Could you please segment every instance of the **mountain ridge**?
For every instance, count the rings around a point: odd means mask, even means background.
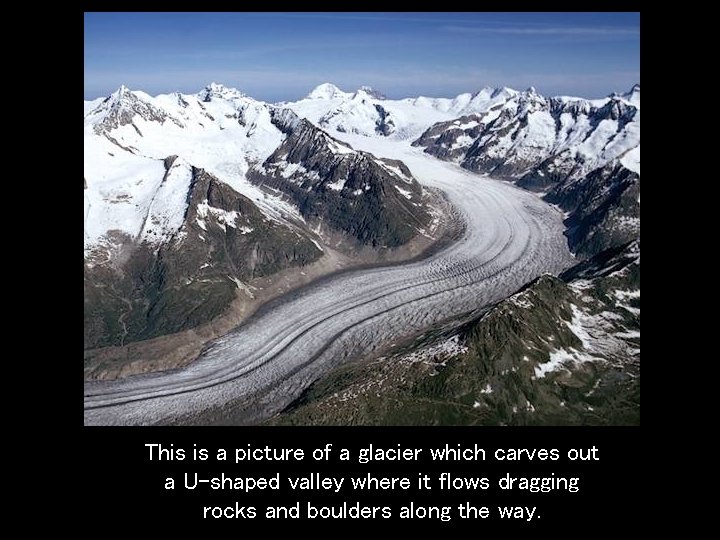
[[[233,88],[212,82],[195,94],[166,93],[154,97],[122,86],[106,98],[85,104],[85,345],[87,350],[127,344],[182,332],[215,319],[239,298],[254,306],[253,282],[313,264],[311,275],[357,264],[417,255],[416,250],[428,245],[430,236],[428,198],[407,171],[379,164],[299,117],[289,109],[260,102]],[[312,212],[303,214],[299,208],[311,208],[278,189],[268,190],[250,182],[248,177],[280,148],[297,155],[293,134],[301,132],[320,139],[326,156],[340,155],[336,168],[350,173],[359,167],[372,171],[392,189],[342,191],[333,199],[332,180],[317,175],[331,173],[318,165],[312,172],[321,181],[309,189],[321,192]],[[336,199],[339,210],[319,228],[310,226],[305,217],[328,216],[326,206]],[[408,214],[417,216],[418,226],[411,228],[393,216],[400,207]],[[319,146],[303,158],[318,161],[321,151]],[[402,186],[413,199],[411,206],[394,186]],[[205,197],[198,198],[198,190],[207,183]],[[367,243],[374,252],[359,248]],[[303,282],[300,275],[289,282]],[[304,174],[296,169],[294,179]]]
[[[579,263],[560,277],[536,280],[490,310],[493,315],[472,320],[472,328],[447,347],[440,343],[440,362],[424,363],[432,368],[418,384],[409,400],[461,395],[465,413],[450,417],[439,408],[415,414],[417,419],[452,418],[482,423],[556,423],[571,402],[573,422],[636,422],[639,378],[639,86],[598,100],[562,96],[544,97],[534,89],[485,88],[451,98],[416,97],[392,100],[366,86],[349,93],[330,83],[318,86],[300,101],[269,104],[215,82],[193,94],[170,93],[153,96],[123,86],[105,98],[85,102],[85,240],[86,372],[96,377],[183,365],[163,363],[144,344],[186,333],[212,322],[244,298],[243,314],[263,296],[262,286],[277,287],[272,276],[303,276],[326,260],[334,265],[339,251],[400,249],[436,228],[438,217],[430,192],[416,181],[403,162],[356,148],[360,138],[410,145],[429,156],[461,165],[469,171],[494,176],[535,192],[566,213],[567,241]],[[488,361],[494,354],[472,335],[499,345],[496,352],[517,356],[519,350],[499,347],[501,340],[527,340],[532,332],[558,341],[540,344],[528,362],[513,356],[496,365]],[[577,384],[591,397],[597,383],[606,396],[622,396],[620,409],[598,409],[598,402],[565,387]],[[353,375],[362,387],[377,374],[360,370]],[[192,361],[199,334],[184,351],[181,362]],[[113,360],[135,349],[131,364]],[[517,334],[515,319],[526,321],[526,334]],[[420,354],[431,341],[413,345],[411,355]],[[325,394],[311,389],[314,403],[323,402]],[[397,365],[414,365],[403,356]],[[291,411],[289,418],[310,418]],[[395,412],[380,418],[399,420]],[[206,332],[203,341],[219,335]],[[492,391],[485,392],[488,375]]]

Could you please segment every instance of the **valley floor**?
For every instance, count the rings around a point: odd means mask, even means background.
[[[419,234],[409,242],[398,248],[379,252],[371,249],[336,249],[326,244],[322,246],[323,256],[318,260],[301,268],[291,268],[239,284],[235,299],[224,313],[205,324],[180,332],[118,346],[111,346],[85,350],[84,375],[86,381],[110,380],[140,374],[182,368],[197,358],[208,343],[230,332],[256,313],[261,308],[316,281],[348,270],[405,263],[424,258],[447,245],[460,231],[462,224],[453,216],[454,210],[440,193],[428,193],[432,206],[438,213],[433,224],[424,235]]]

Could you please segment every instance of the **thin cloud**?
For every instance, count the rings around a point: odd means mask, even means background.
[[[298,19],[341,20],[369,21],[407,22],[444,24],[461,23],[467,22],[467,19],[449,17],[435,16],[431,13],[426,16],[417,16],[424,13],[401,13],[382,15],[384,14],[363,14],[341,13],[253,13],[252,16],[264,17],[267,16]],[[483,24],[507,24],[503,21],[483,20]]]
[[[467,17],[458,17],[453,15],[463,15],[463,13],[451,13],[449,17],[441,14],[429,12],[389,13],[320,13],[314,12],[301,13],[273,12],[271,13],[257,13],[245,14],[250,16],[279,18],[329,20],[374,21],[384,21],[401,23],[408,22],[452,25],[456,24],[460,25],[468,23],[468,17],[479,17],[473,24],[482,25],[506,27],[514,23],[509,20],[493,19],[490,12],[490,18],[485,18],[489,14],[474,12],[466,13]],[[522,28],[527,28],[549,26],[544,22],[537,22],[522,20]],[[503,33],[501,28],[499,33]]]
[[[493,27],[463,26],[449,25],[442,28],[445,31],[453,33],[480,34],[499,34],[522,35],[553,36],[607,37],[616,36],[623,37],[638,36],[640,32],[639,28],[631,27],[534,27],[527,26],[519,27]]]
[[[196,60],[205,60],[209,59],[218,60],[235,60],[239,59],[252,58],[269,54],[273,54],[302,49],[304,46],[297,44],[282,45],[261,47],[255,47],[239,50],[217,50],[191,51],[166,55],[166,58]]]
[[[252,60],[283,53],[317,51],[330,51],[335,52],[341,50],[359,49],[363,50],[367,48],[370,43],[376,46],[414,46],[425,42],[425,38],[408,35],[389,35],[385,33],[368,33],[359,33],[345,34],[340,38],[335,36],[323,37],[315,37],[311,40],[296,41],[266,46],[253,46],[241,49],[213,49],[207,50],[175,52],[164,55],[163,57],[178,60]]]

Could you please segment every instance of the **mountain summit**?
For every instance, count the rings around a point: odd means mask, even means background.
[[[355,251],[363,251],[366,262],[425,234],[430,220],[427,195],[406,169],[386,164],[341,142],[289,109],[258,101],[235,89],[213,82],[195,94],[176,93],[154,96],[122,86],[107,98],[85,103],[84,235],[85,253],[85,348],[116,346],[183,331],[204,324],[227,311],[232,302],[248,308],[255,300],[254,284],[294,268],[307,268],[324,257],[323,243],[332,237],[334,253],[343,252],[349,266]],[[314,101],[323,104],[332,96],[351,97],[328,83],[313,90]],[[313,272],[327,272],[331,264],[323,260]]]
[[[347,97],[352,95],[344,92],[332,83],[323,83],[314,88],[307,96],[307,99],[333,99]]]
[[[373,98],[380,100],[384,100],[388,98],[384,94],[377,90],[369,86],[361,86],[358,90],[358,92],[362,92]]]

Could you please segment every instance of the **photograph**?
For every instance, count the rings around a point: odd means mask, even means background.
[[[383,12],[84,12],[84,426],[353,426],[640,426],[640,14],[636,12],[397,13]]]

